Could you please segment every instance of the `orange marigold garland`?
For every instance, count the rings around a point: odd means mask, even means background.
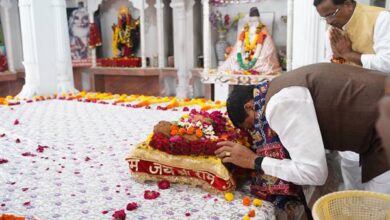
[[[7,214],[1,214],[0,216],[0,220],[25,220],[28,218],[23,217],[15,216],[17,215]],[[29,218],[32,220],[35,218]]]

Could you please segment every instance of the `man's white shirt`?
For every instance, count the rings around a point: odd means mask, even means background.
[[[324,146],[312,98],[308,89],[304,87],[299,87],[288,87],[283,89],[272,97],[268,103],[265,114],[270,127],[278,134],[281,141],[284,146],[289,153],[291,159],[285,159],[281,160],[268,157],[263,158],[262,168],[265,173],[299,185],[323,185],[327,179],[328,173]]]

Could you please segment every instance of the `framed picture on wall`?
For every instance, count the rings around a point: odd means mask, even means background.
[[[68,23],[71,54],[72,61],[83,60],[87,60],[89,56],[88,50],[89,30],[89,22],[88,11],[84,6],[83,2],[79,2],[78,7],[72,8],[67,8]]]

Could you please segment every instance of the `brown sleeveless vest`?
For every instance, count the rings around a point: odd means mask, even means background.
[[[266,98],[266,105],[271,97],[284,88],[294,86],[306,87],[310,91],[314,104],[321,133],[325,148],[330,150],[345,151],[353,151],[360,154],[360,161],[362,165],[362,181],[366,182],[390,169],[390,164],[386,160],[381,141],[376,132],[375,125],[378,116],[377,103],[384,93],[384,86],[385,76],[380,72],[347,65],[325,63],[311,65],[300,68],[284,74],[271,81]]]

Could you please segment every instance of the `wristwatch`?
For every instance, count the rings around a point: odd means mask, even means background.
[[[264,159],[264,157],[258,156],[255,160],[255,170],[258,171],[262,171],[262,167],[261,167],[263,159]]]

